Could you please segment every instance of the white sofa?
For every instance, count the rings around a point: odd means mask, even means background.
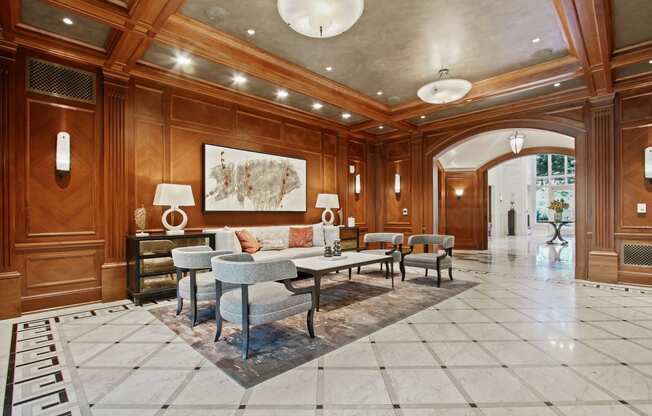
[[[257,260],[280,259],[292,259],[317,256],[323,254],[324,245],[332,245],[335,240],[339,239],[339,227],[335,226],[326,226],[320,223],[312,225],[293,225],[271,226],[209,228],[202,230],[207,233],[214,233],[216,236],[216,250],[227,250],[237,253],[243,252],[241,246],[235,234],[235,231],[245,229],[252,233],[259,241],[269,240],[282,241],[285,248],[278,250],[261,250],[252,255]],[[289,232],[290,227],[308,227],[313,226],[313,247],[288,248]]]

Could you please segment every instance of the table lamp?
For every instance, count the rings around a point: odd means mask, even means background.
[[[161,183],[157,185],[153,205],[162,206],[171,206],[162,215],[162,222],[167,231],[166,234],[171,235],[175,235],[184,234],[184,230],[188,219],[186,213],[178,207],[185,206],[195,206],[191,185]],[[181,223],[175,226],[169,224],[167,220],[167,216],[175,211],[180,213],[182,217]]]
[[[328,225],[332,225],[334,221],[334,214],[332,209],[339,209],[339,200],[337,194],[328,194],[320,193],[318,195],[315,207],[318,208],[324,208],[324,211],[322,215],[322,220],[323,224]],[[329,219],[326,218],[330,215]]]

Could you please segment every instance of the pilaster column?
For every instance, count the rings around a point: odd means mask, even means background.
[[[127,103],[128,91],[128,79],[109,71],[105,70],[103,87],[104,91],[103,133],[104,153],[104,189],[105,261],[102,267],[102,296],[103,302],[126,298],[126,256],[125,239],[129,232],[128,163],[127,139],[128,133]]]
[[[419,131],[412,133],[410,140],[411,152],[411,175],[412,189],[411,194],[412,196],[410,217],[412,226],[412,233],[416,234],[420,234],[424,232],[424,200],[423,196],[428,194],[423,189],[424,185],[429,182],[424,181],[424,147],[423,134]]]
[[[609,94],[590,99],[590,127],[588,144],[589,182],[590,196],[588,201],[590,205],[592,236],[590,246],[588,263],[589,267],[588,275],[590,280],[606,282],[616,282],[618,278],[618,255],[615,249],[614,229],[615,217],[614,201],[615,193],[614,187],[615,155],[614,94]]]
[[[0,39],[0,199],[0,319],[19,316],[21,312],[21,276],[16,267],[14,255],[15,221],[15,187],[13,171],[14,167],[16,108],[16,91],[18,87],[14,83],[16,46],[6,41]]]

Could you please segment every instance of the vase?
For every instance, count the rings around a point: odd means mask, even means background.
[[[554,221],[556,222],[560,222],[562,221],[562,217],[563,213],[561,212],[555,212],[554,215]]]

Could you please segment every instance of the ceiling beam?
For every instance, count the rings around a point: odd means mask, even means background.
[[[401,105],[395,108],[392,113],[392,121],[400,121],[449,108],[462,105],[468,100],[474,101],[511,92],[521,92],[543,86],[576,78],[582,74],[578,60],[570,55],[562,58],[520,69],[473,83],[471,90],[464,100],[446,104],[434,104],[426,103],[420,100],[415,100]]]
[[[611,4],[609,0],[554,0],[555,8],[563,30],[569,44],[569,51],[573,51],[582,64],[585,80],[591,92],[599,95],[609,93],[613,90],[613,82],[611,70],[611,56],[613,48],[613,37],[611,11]]]
[[[629,65],[652,60],[652,44],[646,42],[645,44],[642,44],[635,48],[622,52],[616,52],[612,58],[611,67],[614,69]]]
[[[177,14],[170,17],[155,39],[170,46],[185,50],[209,60],[232,68],[292,90],[318,99],[371,119],[382,121],[387,118],[390,108],[350,88],[269,53],[249,43],[182,15]]]
[[[151,43],[158,32],[170,16],[177,12],[185,0],[149,0],[137,2],[130,11],[130,17],[127,27],[131,28],[119,32],[117,39],[111,48],[106,63],[106,67],[114,71],[128,73],[130,68],[141,58]]]
[[[291,118],[298,121],[343,133],[347,131],[346,126],[331,120],[316,116],[312,113],[285,106],[281,106],[273,102],[254,96],[231,90],[219,85],[196,79],[190,79],[179,74],[146,64],[138,63],[131,69],[131,74],[135,77],[159,83],[203,95],[234,103],[238,105],[287,118]]]
[[[124,9],[107,1],[95,0],[41,0],[55,7],[66,9],[76,14],[90,18],[116,29],[123,30],[127,27],[130,18],[128,12]],[[137,3],[142,3],[142,0]]]

